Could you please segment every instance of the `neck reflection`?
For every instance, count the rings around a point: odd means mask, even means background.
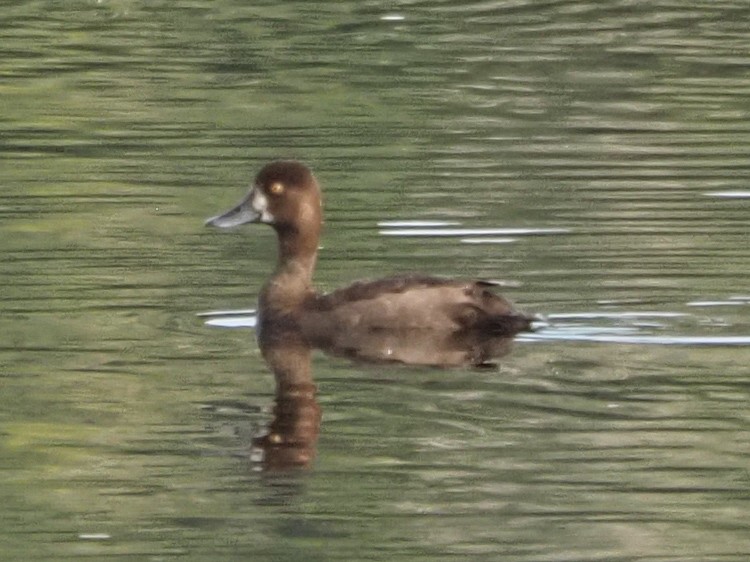
[[[254,440],[253,445],[254,449],[262,453],[262,465],[264,470],[275,471],[309,467],[316,456],[316,446],[320,428],[321,411],[316,398],[317,389],[313,381],[311,369],[312,349],[291,324],[280,331],[275,331],[259,339],[262,354],[273,373],[276,381],[276,394],[272,420],[265,435]]]

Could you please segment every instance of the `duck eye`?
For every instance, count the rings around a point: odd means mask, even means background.
[[[284,190],[284,185],[279,182],[275,182],[270,185],[268,189],[269,193],[270,193],[274,195],[280,195]]]

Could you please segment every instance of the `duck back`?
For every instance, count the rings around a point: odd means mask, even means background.
[[[301,328],[311,342],[325,344],[337,339],[358,339],[379,331],[403,332],[417,330],[431,331],[437,334],[476,331],[498,336],[510,336],[530,328],[532,318],[516,310],[510,302],[491,290],[495,283],[475,280],[464,281],[425,276],[405,276],[358,282],[334,292],[314,296],[307,305],[305,312],[301,317]]]

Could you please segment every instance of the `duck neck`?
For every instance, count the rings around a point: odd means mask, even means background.
[[[277,266],[275,271],[265,288],[261,297],[262,307],[280,312],[287,310],[293,310],[314,291],[312,280],[317,256],[318,232],[303,232],[292,228],[286,229],[278,228],[279,249]]]
[[[299,281],[303,281],[308,287],[312,287],[312,279],[317,257],[319,232],[302,232],[294,227],[278,231],[279,249],[278,260],[275,275],[289,276]]]

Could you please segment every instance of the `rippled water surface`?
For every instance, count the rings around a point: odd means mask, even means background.
[[[85,0],[68,2],[6,2],[0,14],[0,167],[1,334],[0,355],[0,550],[3,560],[111,559],[156,560],[293,560],[742,561],[750,559],[750,160],[750,8],[745,0],[712,1],[276,2]],[[272,232],[259,225],[222,233],[203,228],[203,220],[237,202],[261,163],[281,155],[309,162],[324,186],[326,221],[316,282],[327,290],[359,278],[411,271],[499,280],[509,298],[543,318],[493,370],[363,366],[316,354],[313,365],[323,423],[307,470],[266,471],[253,440],[273,417],[274,383],[253,339],[251,308],[276,256]]]

